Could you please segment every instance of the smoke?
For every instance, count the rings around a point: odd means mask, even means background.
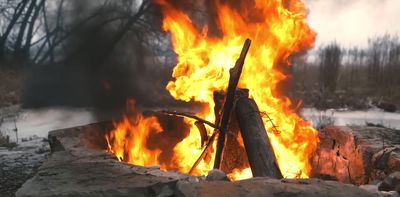
[[[88,0],[77,0],[64,3],[63,14],[63,27],[79,26],[62,44],[56,51],[55,62],[49,62],[43,65],[32,66],[26,81],[23,93],[23,102],[25,107],[41,107],[56,106],[79,107],[93,107],[99,109],[123,109],[128,98],[134,98],[141,107],[161,107],[183,105],[171,97],[165,88],[166,84],[171,78],[175,58],[170,46],[169,39],[160,29],[157,9],[149,9],[142,18],[147,24],[142,25],[132,24],[125,33],[123,29],[129,22],[129,18],[108,22],[112,19],[123,16],[129,11],[134,10],[139,6],[130,1],[120,4],[100,5]],[[89,20],[85,20],[99,10],[97,14]],[[55,24],[59,21],[50,21],[51,24]],[[154,28],[148,34],[149,27]],[[126,15],[133,16],[131,12]],[[153,41],[156,37],[159,41]],[[121,3],[126,1],[117,1]]]
[[[347,46],[350,45],[354,45],[367,46],[367,40],[369,38],[388,33],[400,33],[400,23],[398,23],[398,19],[400,16],[398,10],[400,7],[400,1],[396,0],[353,0],[349,1],[343,0],[304,0],[310,12],[308,19],[311,26],[318,34],[317,39],[316,46],[320,46],[335,40],[340,44]]]

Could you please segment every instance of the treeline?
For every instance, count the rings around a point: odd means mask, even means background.
[[[85,50],[91,50],[90,45],[99,47],[98,43],[102,43],[101,48],[103,48],[94,59],[108,55],[127,33],[137,41],[135,44],[139,45],[144,43],[148,45],[154,44],[149,42],[148,37],[158,31],[152,17],[155,14],[147,14],[154,11],[149,0],[138,1],[126,0],[67,0],[0,0],[0,66],[8,65],[19,66],[28,63],[40,64],[49,62],[52,63],[73,57]]]
[[[369,38],[367,48],[355,47],[345,48],[334,42],[317,49],[312,61],[302,62],[297,62],[294,68],[295,89],[309,104],[316,103],[317,107],[327,108],[332,107],[343,107],[350,106],[356,102],[363,100],[365,106],[370,101],[378,103],[387,102],[398,104],[400,103],[400,41],[398,35],[386,35]],[[341,101],[332,101],[333,105],[327,104],[325,100],[336,100]],[[350,99],[350,96],[352,101],[346,101]]]
[[[162,19],[160,9],[150,0],[0,0],[0,73],[14,72],[23,75],[20,85],[15,89],[17,101],[25,107],[40,107],[57,106],[125,109],[126,98],[135,98],[140,105],[149,106],[176,103],[165,89],[165,85],[171,77],[173,63],[165,64],[174,60],[174,54],[170,44],[168,35],[161,28]],[[12,94],[1,87],[7,86],[0,78],[0,104],[2,95]]]

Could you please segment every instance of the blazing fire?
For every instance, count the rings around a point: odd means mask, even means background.
[[[278,83],[288,78],[278,67],[290,65],[289,58],[293,54],[301,52],[313,46],[315,34],[306,23],[306,10],[303,3],[299,0],[276,0],[272,1],[258,0],[242,0],[233,5],[228,1],[216,0],[209,5],[202,1],[197,2],[199,7],[211,6],[215,11],[212,26],[206,25],[199,27],[196,17],[167,0],[157,0],[156,4],[160,6],[163,14],[163,29],[170,33],[173,47],[178,57],[178,62],[173,71],[174,81],[170,81],[166,88],[174,98],[185,101],[196,101],[204,103],[205,107],[198,116],[208,120],[214,120],[214,109],[213,91],[226,90],[229,78],[229,69],[233,67],[240,53],[244,40],[249,37],[252,41],[252,45],[246,59],[241,78],[239,82],[239,87],[249,89],[250,95],[256,102],[260,110],[266,113],[272,119],[273,123],[265,116],[264,122],[281,171],[284,177],[292,178],[296,177],[307,178],[311,170],[309,159],[316,147],[318,142],[317,132],[292,109],[291,102],[288,98],[278,94]],[[107,137],[110,150],[125,161],[140,165],[156,165],[158,150],[147,150],[145,145],[147,138],[146,132],[153,129],[161,130],[155,118],[146,119],[138,118],[133,125],[125,120],[118,124],[113,132]],[[173,159],[177,164],[176,168],[183,172],[188,172],[201,153],[200,134],[191,119],[186,121],[193,125],[187,137],[175,146]],[[193,174],[204,175],[212,168],[214,158],[205,158],[197,167]],[[233,179],[240,179],[251,177],[251,171],[247,169],[235,169],[229,176]],[[278,126],[279,132],[273,132],[273,125]],[[207,133],[212,134],[213,130],[209,127]],[[212,28],[219,33],[210,33]],[[124,159],[125,155],[129,155],[129,159]],[[126,140],[134,137],[132,141]]]
[[[135,102],[131,99],[127,104],[127,110],[132,113],[129,116],[125,116],[122,121],[114,125],[115,129],[109,134],[111,135],[106,135],[106,139],[108,144],[108,148],[111,152],[115,154],[120,161],[124,161],[135,164],[145,166],[154,165],[158,165],[158,157],[161,151],[159,150],[149,150],[147,147],[147,141],[148,137],[151,132],[161,132],[161,127],[156,117],[143,117],[135,108]]]

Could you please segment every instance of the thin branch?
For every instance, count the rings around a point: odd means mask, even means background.
[[[190,118],[198,121],[208,125],[209,126],[215,129],[219,129],[218,126],[204,119],[198,117],[194,115],[187,113],[172,111],[162,110],[157,112],[169,115],[180,116]]]
[[[192,174],[195,169],[197,166],[205,156],[208,151],[209,147],[213,147],[211,146],[216,137],[217,134],[219,133],[218,130],[215,130],[212,135],[209,139],[203,151],[199,157],[193,165],[188,173],[188,174]]]
[[[274,133],[277,135],[281,134],[280,133],[280,132],[277,128],[277,127],[273,122],[269,115],[265,112],[263,112],[259,111],[259,112],[261,115],[265,115],[269,120],[270,121],[272,126],[274,129]]]

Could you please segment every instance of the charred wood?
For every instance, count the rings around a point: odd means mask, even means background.
[[[222,113],[221,122],[219,127],[220,129],[218,137],[217,148],[215,157],[214,168],[219,170],[221,164],[223,149],[226,143],[225,138],[226,133],[228,125],[230,119],[230,115],[234,104],[235,93],[241,74],[246,56],[250,46],[251,42],[249,39],[246,39],[243,48],[239,57],[234,66],[230,71],[230,76],[229,81],[228,88]]]
[[[278,166],[274,152],[272,146],[270,142],[262,119],[259,112],[257,105],[253,99],[250,99],[246,96],[239,96],[236,102],[235,110],[237,119],[239,125],[245,148],[248,158],[251,169],[254,177],[267,176],[275,178],[282,178],[282,175]]]

